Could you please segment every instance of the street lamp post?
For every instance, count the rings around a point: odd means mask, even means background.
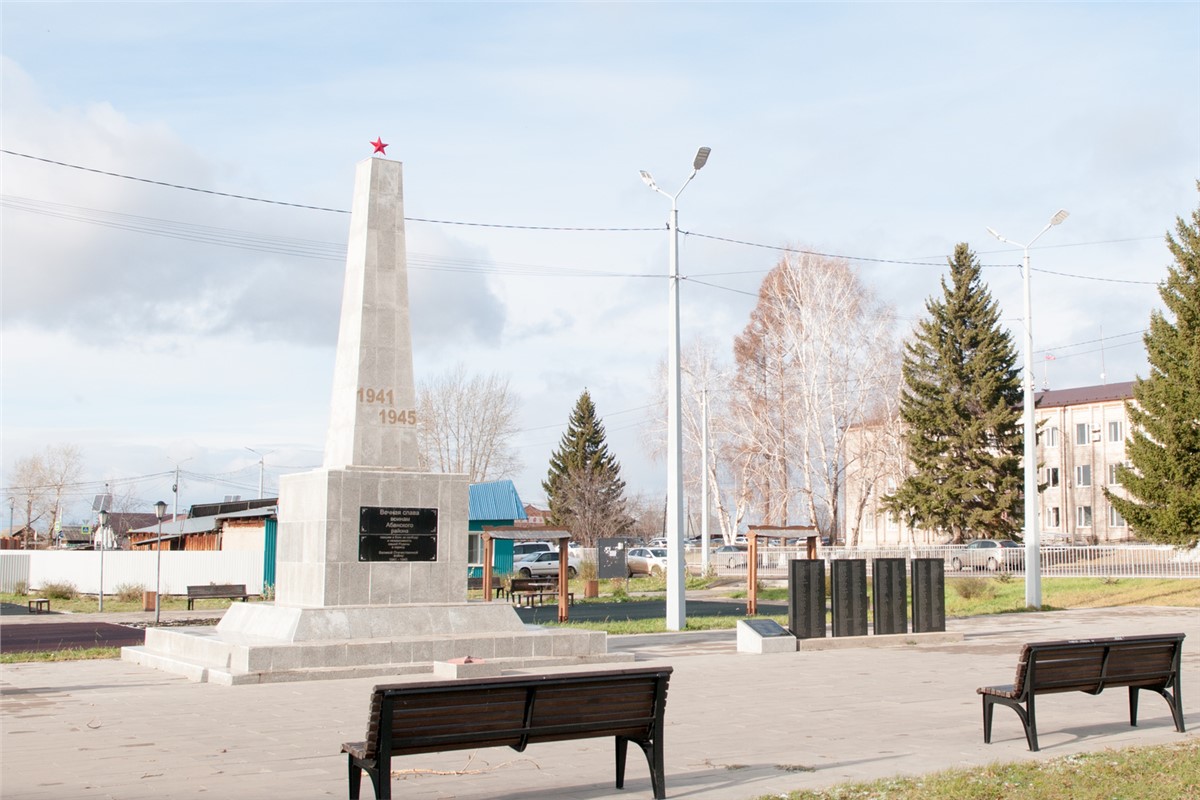
[[[105,532],[109,519],[109,513],[105,510],[101,509],[98,513],[98,530],[100,546],[100,564],[99,581],[98,604],[98,611],[103,612],[103,607],[104,587],[103,583],[104,577],[104,554],[106,539]]]
[[[659,188],[650,174],[644,170],[640,172],[643,182],[652,190],[670,199],[671,209],[669,221],[670,239],[668,385],[667,456],[667,499],[665,523],[668,547],[667,592],[666,597],[666,629],[675,631],[682,630],[686,623],[683,533],[682,425],[681,421],[680,326],[678,255],[678,216],[677,199],[706,162],[711,151],[709,147],[700,147],[694,159],[693,169],[681,188],[673,195]]]
[[[1036,451],[1036,423],[1034,403],[1034,377],[1029,248],[1049,229],[1062,223],[1070,214],[1065,210],[1059,210],[1033,239],[1024,245],[1007,239],[990,227],[985,229],[997,240],[1023,248],[1024,337],[1023,342],[1024,376],[1023,380],[1024,462],[1024,478],[1023,485],[1025,515],[1025,602],[1027,607],[1041,608],[1041,572]]]
[[[166,502],[159,500],[155,505],[155,512],[158,523],[157,546],[156,580],[155,601],[155,624],[157,627],[160,621],[161,597],[161,562],[162,540],[162,521],[164,517],[167,506]]]
[[[264,453],[261,452],[249,447],[244,447],[249,451],[259,456],[260,473],[258,495],[259,500],[264,498],[264,486],[265,456],[276,451],[271,451]]]

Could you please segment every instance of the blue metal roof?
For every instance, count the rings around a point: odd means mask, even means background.
[[[485,483],[473,484],[469,485],[469,521],[481,520],[523,520],[527,519],[523,504],[511,480],[501,480]]]

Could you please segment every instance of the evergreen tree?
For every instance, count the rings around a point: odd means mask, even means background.
[[[627,513],[624,495],[625,483],[620,477],[620,465],[608,449],[604,427],[598,417],[589,392],[585,389],[578,399],[558,448],[551,456],[548,476],[542,485],[547,497],[550,524],[565,527],[572,532],[574,538],[587,546],[593,545],[597,537],[618,535],[633,522]]]
[[[1133,401],[1126,404],[1132,425],[1125,449],[1132,467],[1119,469],[1120,481],[1128,497],[1105,493],[1111,503],[1143,539],[1183,546],[1196,544],[1200,537],[1200,209],[1193,213],[1190,227],[1183,218],[1177,218],[1176,238],[1167,233],[1167,243],[1176,263],[1168,268],[1168,276],[1158,289],[1173,322],[1163,312],[1153,311],[1145,341],[1151,375],[1134,383]]]
[[[956,246],[950,265],[950,284],[942,277],[942,299],[931,298],[925,303],[930,318],[920,321],[911,340],[906,342],[902,370],[905,387],[900,412],[905,429],[906,454],[914,469],[884,505],[912,525],[948,532],[956,544],[970,538],[1009,537],[1020,529],[1023,480],[1021,462],[1023,438],[1020,422],[1022,391],[1012,336],[1000,328],[998,307],[982,279],[978,260],[965,243]]]

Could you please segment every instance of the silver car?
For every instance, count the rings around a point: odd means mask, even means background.
[[[531,554],[520,560],[514,562],[514,570],[521,578],[542,577],[557,577],[559,570],[559,551],[546,551]],[[569,578],[574,578],[578,575],[579,557],[573,554],[568,554],[567,574]]]
[[[641,574],[649,575],[657,577],[665,574],[667,567],[667,552],[666,548],[648,547],[635,547],[628,551],[626,557],[627,572],[629,577]]]
[[[1012,540],[989,540],[973,540],[962,552],[953,556],[950,561],[951,567],[956,570],[983,568],[992,571],[1021,570],[1024,565],[1024,549],[1022,545]]]

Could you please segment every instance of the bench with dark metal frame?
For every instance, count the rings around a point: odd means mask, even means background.
[[[228,585],[209,584],[205,585],[188,585],[187,590],[187,610],[193,610],[193,605],[196,599],[239,599],[246,601],[251,595],[247,593],[245,584],[235,585]]]
[[[1184,633],[1045,642],[1025,644],[1021,652],[1013,685],[982,687],[976,690],[982,696],[984,742],[990,743],[994,706],[998,704],[1013,708],[1021,719],[1030,751],[1038,751],[1034,697],[1043,694],[1077,691],[1098,694],[1109,687],[1129,687],[1130,725],[1137,725],[1138,692],[1143,689],[1155,692],[1165,698],[1170,708],[1177,732],[1185,731],[1180,693],[1180,664]]]
[[[50,598],[32,598],[27,601],[28,613],[49,613],[50,609]]]
[[[513,577],[497,588],[497,597],[506,597],[516,602],[515,596],[520,593],[530,592],[553,593],[556,587],[555,583],[545,578],[529,578]]]
[[[542,590],[531,590],[512,593],[513,600],[516,605],[520,605],[527,606],[531,608],[537,605],[542,605],[547,599],[556,600],[559,598],[559,592],[552,589],[544,589]],[[573,606],[574,600],[574,592],[567,592],[568,604]]]
[[[663,738],[665,703],[671,666],[620,670],[420,682],[375,686],[372,692],[366,741],[344,743],[341,750],[348,755],[349,799],[358,800],[363,769],[368,773],[378,799],[391,798],[391,761],[394,756],[502,746],[521,752],[531,743],[615,736],[616,788],[623,788],[628,743],[640,746],[648,760],[653,797],[659,800],[665,797]]]

